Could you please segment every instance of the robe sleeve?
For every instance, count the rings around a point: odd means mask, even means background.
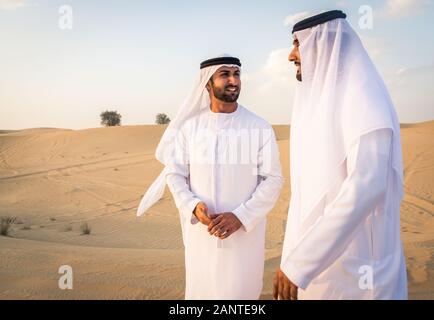
[[[380,199],[385,195],[387,184],[387,173],[393,132],[389,129],[380,129],[363,135],[352,147],[347,157],[347,170],[348,174],[342,185],[336,198],[325,208],[322,216],[306,233],[286,259],[281,261],[281,269],[289,279],[301,289],[305,289],[311,281],[331,265],[335,260],[341,256],[356,234],[357,228],[364,222]]]
[[[176,156],[172,157],[166,165],[167,172],[166,177],[166,182],[173,196],[176,205],[181,215],[183,215],[185,219],[189,219],[192,224],[199,223],[193,212],[196,206],[201,200],[190,190],[189,179],[189,162],[188,143],[185,134],[186,127],[183,127],[176,136],[175,143],[175,152]],[[184,216],[190,212],[189,216]]]
[[[251,197],[245,202],[239,205],[233,212],[241,222],[245,231],[248,232],[252,230],[273,208],[279,196],[283,183],[283,177],[281,172],[281,168],[279,155],[279,151],[274,132],[274,130],[270,127],[267,132],[266,130],[263,131],[269,133],[267,138],[263,138],[264,142],[260,148],[258,154],[257,171],[259,182]]]

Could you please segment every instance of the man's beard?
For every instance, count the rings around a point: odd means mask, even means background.
[[[301,82],[302,80],[302,76],[301,69],[297,69],[296,74],[296,79]]]
[[[233,86],[227,86],[224,88],[217,87],[212,84],[211,86],[212,86],[213,93],[216,99],[223,101],[227,103],[231,103],[236,102],[239,96],[240,92],[239,87]],[[234,92],[230,92],[226,91],[228,88],[232,88],[234,87],[238,88],[238,90]]]
[[[296,75],[296,79],[301,82],[302,81],[302,77],[301,73],[297,73]]]

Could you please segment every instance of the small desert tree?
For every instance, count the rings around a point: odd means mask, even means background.
[[[13,224],[17,222],[16,218],[12,217],[0,217],[0,235],[4,236],[8,236],[10,232],[12,225]]]
[[[84,223],[80,226],[81,233],[84,235],[89,235],[91,232],[91,226],[86,222]]]
[[[160,114],[157,114],[155,123],[158,124],[169,124],[171,120],[170,119],[167,115],[163,113],[158,113]]]
[[[121,118],[122,116],[116,111],[107,111],[109,110],[105,111],[100,114],[101,120],[101,125],[106,126],[120,126],[121,124]]]

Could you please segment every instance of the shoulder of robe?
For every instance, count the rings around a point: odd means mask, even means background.
[[[241,106],[243,109],[244,113],[249,119],[249,126],[253,127],[251,128],[268,129],[272,129],[272,127],[266,120],[259,116],[255,113],[243,106]]]
[[[196,114],[185,120],[183,124],[181,125],[180,129],[189,131],[190,130],[198,123],[198,121],[203,114],[207,112],[207,109],[205,108],[201,110]]]

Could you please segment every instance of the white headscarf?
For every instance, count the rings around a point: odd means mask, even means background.
[[[339,18],[313,27],[295,32],[295,36],[299,41],[302,80],[297,86],[292,116],[290,141],[291,147],[290,160],[292,197],[297,200],[297,208],[292,208],[296,213],[300,232],[303,233],[317,217],[314,209],[333,186],[341,179],[341,172],[350,148],[362,135],[381,128],[390,128],[393,132],[391,163],[399,194],[390,195],[397,201],[402,200],[403,169],[399,122],[387,90],[381,78],[363,46],[358,36],[345,19]]]
[[[167,166],[168,161],[173,157],[174,152],[176,135],[186,120],[196,115],[205,108],[210,108],[210,100],[208,91],[206,89],[206,85],[214,73],[223,66],[234,67],[240,68],[238,65],[232,65],[223,64],[206,67],[202,69],[191,90],[184,102],[180,107],[177,114],[166,129],[157,147],[155,155],[158,161]],[[166,183],[166,167],[147,190],[141,201],[137,210],[137,216],[141,216],[163,196]],[[216,57],[233,57],[230,55],[224,54]]]

